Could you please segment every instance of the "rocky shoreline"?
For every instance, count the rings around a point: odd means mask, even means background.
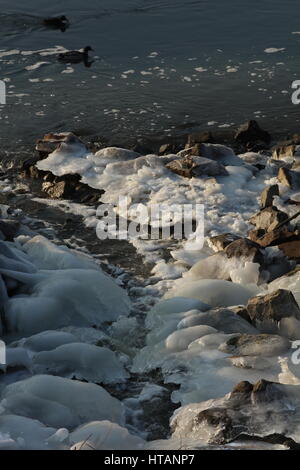
[[[1,240],[10,248],[20,236],[33,237],[37,221],[26,220],[20,210],[47,223],[37,231],[57,243],[61,241],[71,249],[80,249],[80,245],[94,255],[104,256],[109,262],[99,264],[126,289],[135,306],[128,320],[138,319],[130,334],[137,340],[126,350],[120,338],[111,339],[105,327],[106,339],[100,343],[113,349],[120,359],[124,353],[127,372],[135,384],[143,377],[145,388],[148,380],[157,387],[143,403],[144,392],[138,387],[139,395],[133,396],[121,388],[116,394],[127,410],[125,424],[135,436],[139,432],[148,442],[132,442],[128,446],[142,446],[149,449],[226,447],[243,448],[250,439],[252,448],[259,448],[261,442],[280,448],[298,449],[300,438],[298,409],[300,374],[292,360],[293,341],[300,340],[300,135],[278,143],[254,121],[249,121],[224,140],[212,132],[189,135],[185,142],[166,142],[154,150],[140,144],[129,150],[113,147],[105,147],[92,154],[78,137],[71,133],[47,135],[37,143],[36,154],[16,168],[2,174],[1,182],[3,186],[0,203],[6,207],[0,220]],[[144,201],[129,185],[130,176],[146,170],[146,178],[162,182],[157,190],[153,185],[146,192],[149,205],[164,188],[182,187],[182,195],[190,191],[196,201],[202,193],[208,202],[217,194],[216,204],[212,200],[207,216],[217,220],[207,231],[204,249],[192,252],[185,248],[185,242],[177,250],[173,239],[154,247],[119,241],[98,241],[94,232],[94,225],[87,226],[86,216],[76,216],[70,204],[66,213],[66,201],[84,207],[85,213],[107,198],[115,198],[111,188],[114,175],[110,168],[115,170],[116,186],[129,192],[133,200]],[[11,303],[24,289],[17,278],[4,272],[2,284]],[[89,443],[94,448],[101,448],[101,437],[106,430],[99,425]],[[1,315],[4,334],[10,319],[4,301]],[[149,419],[154,405],[160,409],[157,426]],[[241,216],[237,232],[227,230],[226,220],[233,226],[237,215]],[[144,405],[143,432],[136,410],[140,410]],[[26,416],[31,419],[39,419],[32,407]],[[136,182],[142,193],[143,174]],[[240,205],[230,200],[231,187],[236,199]],[[168,436],[166,423],[173,412]],[[45,197],[55,205],[41,205]],[[113,395],[117,392],[107,383],[106,387]],[[8,393],[4,387],[2,397],[7,401]],[[160,379],[154,381],[155,371],[159,371]],[[43,413],[42,424],[49,425]],[[246,204],[243,195],[250,191]],[[67,436],[63,445],[70,446]],[[145,423],[148,413],[149,429]],[[254,193],[253,209],[250,213]]]

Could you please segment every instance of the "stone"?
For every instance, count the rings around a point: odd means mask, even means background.
[[[283,222],[288,219],[288,215],[275,207],[267,207],[256,214],[250,218],[249,222],[257,228],[255,229],[261,229],[270,232],[276,229],[277,226]]]
[[[254,242],[246,238],[242,238],[237,240],[236,240],[226,246],[225,251],[226,255],[229,259],[234,257],[239,258],[247,258],[248,261],[262,265],[264,262],[264,258],[262,250],[260,246]]]
[[[291,144],[289,145],[277,146],[274,148],[273,149],[272,158],[276,160],[278,160],[288,158],[293,158],[295,153],[296,147],[296,145]]]
[[[4,237],[7,241],[13,241],[14,239],[18,234],[19,229],[21,224],[17,221],[12,220],[8,219],[0,219],[0,230]]]
[[[165,143],[167,144],[162,144],[159,149],[159,155],[163,155],[174,154],[178,153],[179,149],[179,145],[175,143]]]
[[[291,291],[280,289],[270,294],[262,295],[251,298],[248,302],[246,307],[251,319],[254,323],[267,321],[277,323],[283,318],[288,317],[294,317],[299,320],[300,318],[300,309]]]
[[[288,258],[292,260],[300,261],[300,239],[292,241],[289,241],[278,245],[279,249],[283,251],[284,255]]]
[[[287,168],[280,168],[278,172],[277,178],[280,183],[290,188],[295,190],[300,189],[300,173],[289,169]]]
[[[235,140],[244,144],[253,143],[258,141],[262,141],[267,144],[270,144],[271,137],[269,133],[261,128],[255,120],[251,120],[246,123],[240,126],[235,135]]]
[[[200,177],[205,175],[210,176],[224,176],[228,175],[228,173],[223,165],[215,161],[206,158],[193,156],[188,156],[177,160],[174,160],[166,164],[166,168],[179,175],[189,178],[196,177]]]
[[[216,252],[222,251],[230,244],[234,241],[239,239],[240,237],[234,234],[230,233],[227,233],[223,234],[208,238],[208,245]]]
[[[278,335],[262,334],[258,335],[240,334],[231,338],[224,343],[220,345],[219,350],[225,353],[235,356],[255,356],[270,357],[277,356],[289,350],[289,340]]]
[[[279,196],[279,188],[277,184],[273,185],[272,185],[264,189],[261,195],[261,208],[263,209],[267,207],[271,207],[273,204],[273,200],[275,196]]]
[[[91,188],[87,185],[80,182],[80,176],[75,174],[73,175],[66,175],[59,177],[50,178],[49,182],[47,177],[42,185],[42,189],[50,198],[55,199],[71,199],[83,203],[97,203],[100,197],[103,193],[103,191]]]
[[[195,144],[206,143],[213,143],[214,141],[212,133],[209,131],[204,131],[204,132],[192,134],[188,135],[188,137],[186,147],[187,148],[193,147]]]
[[[300,239],[300,230],[290,231],[285,225],[277,229],[267,232],[261,229],[255,230],[250,231],[248,235],[250,239],[258,244],[263,247],[273,246],[277,246],[281,244],[286,242]]]
[[[231,310],[237,315],[245,320],[251,324],[252,324],[252,322],[248,312],[246,308],[247,307],[241,306],[237,306],[235,307],[231,307]]]
[[[60,133],[56,134],[52,133],[47,134],[41,139],[36,142],[36,149],[42,157],[45,157],[51,153],[58,148],[61,144],[63,142],[67,144],[78,144],[86,149],[85,145],[76,135],[71,132],[64,133]]]

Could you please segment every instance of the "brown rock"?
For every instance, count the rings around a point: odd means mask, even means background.
[[[211,236],[208,240],[209,245],[215,252],[222,251],[230,244],[234,241],[239,239],[240,237],[236,235],[230,233],[227,233],[212,237]]]
[[[235,136],[235,140],[244,144],[253,143],[253,142],[262,141],[268,144],[270,143],[271,137],[269,133],[260,128],[259,124],[255,120],[251,120],[239,127]]]
[[[290,145],[288,145],[278,146],[273,149],[272,158],[276,160],[278,160],[293,157],[295,152],[296,146],[292,144]]]
[[[294,317],[300,320],[300,309],[291,291],[280,289],[267,295],[253,297],[248,302],[246,307],[250,317],[253,322],[271,321],[277,323],[283,318],[290,317]]]
[[[259,230],[254,230],[249,232],[249,238],[258,244],[263,247],[276,246],[281,244],[287,242],[300,239],[300,233],[298,230],[294,231],[290,231],[286,226],[283,226],[278,229],[267,232],[261,229]]]
[[[223,165],[215,161],[206,158],[194,156],[187,156],[178,160],[174,160],[166,164],[166,168],[179,175],[189,178],[196,177],[200,177],[204,175],[211,176],[224,176],[228,175],[227,171]]]
[[[238,306],[236,307],[231,307],[231,310],[239,316],[251,324],[252,324],[252,322],[248,312],[246,308],[247,307],[242,306]]]
[[[271,207],[273,204],[273,200],[275,196],[279,196],[279,188],[277,184],[273,185],[272,185],[264,189],[261,195],[261,208],[263,209],[267,207]]]
[[[210,131],[204,131],[206,132],[197,133],[188,135],[188,139],[187,141],[186,148],[188,148],[192,147],[196,144],[205,143],[213,143],[214,141],[213,137]]]
[[[277,177],[279,182],[284,185],[290,187],[288,188],[295,189],[295,190],[300,189],[300,173],[286,168],[280,168]]]
[[[263,264],[264,260],[263,254],[260,246],[254,242],[246,238],[241,238],[229,244],[224,250],[228,258],[236,257],[239,258],[244,257],[248,258],[250,262],[256,263]]]
[[[278,225],[288,219],[288,215],[285,213],[279,210],[275,207],[267,207],[256,214],[248,221],[257,228],[255,229],[261,229],[270,232],[276,229]]]
[[[287,258],[298,261],[300,261],[300,239],[297,240],[291,241],[290,241],[280,244],[279,247],[283,252]]]

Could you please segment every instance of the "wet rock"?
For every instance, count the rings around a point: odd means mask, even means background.
[[[234,241],[239,239],[240,237],[231,233],[227,233],[223,234],[208,238],[208,243],[211,248],[216,252],[222,251],[230,244]]]
[[[286,226],[283,226],[278,229],[267,232],[261,229],[255,230],[249,232],[249,238],[256,243],[262,247],[275,246],[291,241],[300,239],[300,231],[298,230],[293,231],[289,230]]]
[[[251,120],[239,127],[235,136],[235,140],[244,144],[255,143],[259,141],[263,141],[264,143],[269,144],[271,139],[271,137],[269,133],[261,128],[255,120]]]
[[[223,165],[215,161],[210,160],[206,158],[193,156],[189,156],[176,160],[174,160],[166,164],[166,168],[179,175],[189,178],[196,177],[200,177],[205,175],[210,176],[224,176],[228,175],[227,171]]]
[[[61,177],[54,177],[54,179],[50,178],[50,181],[45,181],[42,185],[42,189],[50,198],[55,199],[71,199],[83,203],[92,203],[96,204],[103,193],[103,191],[94,189],[85,184],[80,182],[80,176],[75,174],[76,175],[65,175]]]
[[[294,317],[299,320],[300,318],[300,309],[291,291],[281,289],[266,295],[257,296],[250,299],[247,304],[247,310],[253,323],[266,322],[271,322],[278,323],[282,318],[289,317]]]
[[[167,144],[162,144],[159,149],[159,155],[177,154],[180,150],[180,145],[179,145],[176,143],[165,143]]]
[[[225,353],[234,355],[235,356],[258,356],[267,357],[278,356],[278,355],[286,352],[289,348],[289,340],[278,335],[273,335],[265,334],[255,335],[241,334],[229,339],[219,347],[219,350]]]
[[[74,144],[82,146],[82,148],[86,150],[86,146],[76,135],[71,132],[61,133],[56,134],[52,133],[47,134],[41,139],[36,142],[36,149],[40,154],[43,157],[47,156],[55,150],[60,147],[62,143],[70,145]]]
[[[260,246],[254,242],[246,238],[242,238],[237,240],[236,240],[229,244],[225,249],[226,254],[229,259],[234,257],[239,258],[247,258],[248,261],[262,265],[263,265],[264,261],[264,257]]]
[[[297,261],[300,261],[300,239],[297,240],[291,241],[290,241],[280,244],[279,245],[279,249],[283,251],[284,255],[289,259]]]
[[[242,318],[249,323],[252,324],[252,322],[248,312],[246,308],[247,307],[242,306],[238,306],[236,307],[232,307],[231,310],[237,315]]]
[[[273,204],[273,200],[275,196],[279,196],[279,188],[277,184],[265,188],[261,195],[261,208],[263,209],[267,207],[271,207]]]
[[[286,396],[282,388],[279,384],[262,379],[253,385],[253,389],[251,395],[251,403],[256,404],[269,403],[275,401],[279,401],[285,398]]]
[[[284,159],[288,158],[292,158],[294,157],[296,148],[297,148],[296,145],[292,144],[288,145],[276,146],[277,147],[273,148],[272,158],[276,160]]]
[[[8,219],[0,219],[0,231],[3,235],[5,239],[9,241],[13,241],[14,239],[18,234],[19,229],[21,224],[17,221],[12,220]]]
[[[249,222],[257,228],[255,229],[261,229],[270,232],[276,229],[278,225],[282,223],[288,219],[288,215],[275,207],[267,207],[256,214],[250,218]]]
[[[300,189],[300,173],[289,169],[287,168],[280,168],[278,172],[277,178],[280,183],[290,188],[295,190]]]
[[[208,143],[213,143],[214,141],[214,139],[212,133],[209,131],[204,131],[206,132],[197,133],[188,135],[188,137],[186,147],[187,148],[193,147],[195,144]]]

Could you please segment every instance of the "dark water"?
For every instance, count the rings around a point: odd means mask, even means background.
[[[1,0],[0,21],[0,78],[7,80],[7,105],[0,107],[0,130],[1,148],[23,141],[32,142],[42,134],[49,131],[76,130],[84,133],[101,135],[121,141],[129,137],[159,133],[174,134],[183,128],[233,126],[247,119],[257,117],[267,129],[285,132],[299,130],[299,107],[291,104],[291,82],[300,77],[300,34],[292,34],[300,31],[300,2],[296,0],[115,0],[68,0],[62,1],[30,0]],[[81,64],[69,66],[57,62],[57,46],[69,49],[78,49],[87,45],[92,46],[96,57],[91,69]],[[65,13],[72,25],[66,32],[44,29],[41,18]],[[285,49],[274,53],[265,53],[268,48]]]

